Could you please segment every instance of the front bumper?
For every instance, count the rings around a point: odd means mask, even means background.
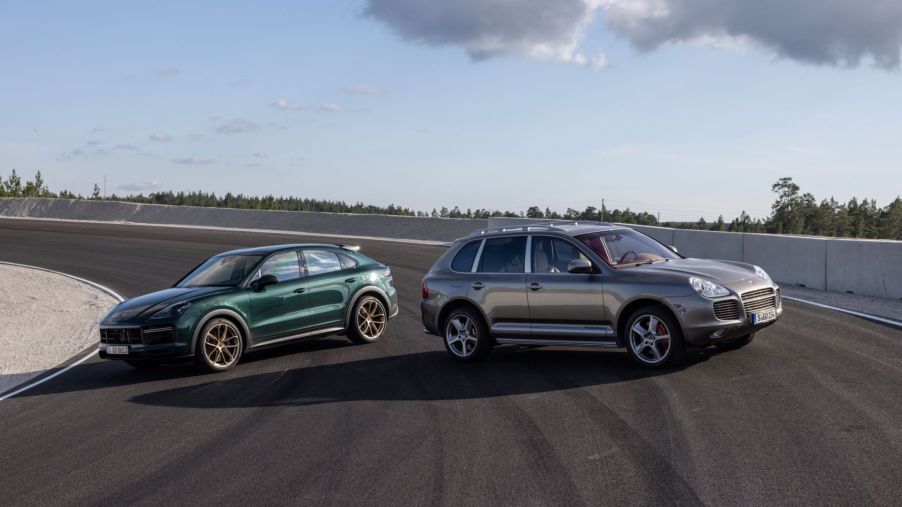
[[[697,295],[673,298],[669,302],[681,325],[685,341],[690,345],[702,347],[739,338],[764,329],[775,323],[782,316],[783,310],[779,289],[776,285],[759,279],[741,281],[727,286],[732,294],[720,298],[710,299]],[[743,294],[773,288],[773,305],[762,307],[750,301],[743,301]],[[714,306],[715,302],[729,302],[733,302],[738,306],[739,314],[728,318],[719,318],[715,315]],[[752,324],[749,314],[775,307],[777,317],[767,322]]]
[[[185,359],[193,357],[193,352],[191,348],[191,329],[179,326],[178,322],[161,321],[152,324],[108,322],[101,323],[100,330],[100,344],[98,348],[99,358],[117,360],[158,360],[163,359],[170,360]],[[111,353],[107,350],[113,347],[120,348],[127,347],[127,354]]]

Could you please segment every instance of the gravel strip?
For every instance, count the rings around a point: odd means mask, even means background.
[[[99,318],[117,303],[116,299],[102,291],[83,283],[64,276],[38,270],[0,264],[0,394],[42,373],[47,369],[59,365],[97,341]]]
[[[798,298],[881,317],[902,321],[902,301],[894,299],[882,298],[837,292],[824,291],[788,285],[780,285],[781,291],[784,295]]]

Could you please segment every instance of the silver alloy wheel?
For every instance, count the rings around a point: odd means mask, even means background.
[[[634,321],[629,334],[629,344],[633,353],[643,362],[652,365],[660,364],[668,358],[671,348],[671,334],[665,322],[655,315],[642,315]]]
[[[203,352],[207,361],[217,369],[224,369],[233,365],[238,359],[241,343],[241,337],[237,327],[226,321],[219,321],[208,329],[204,337]]]
[[[446,326],[446,335],[445,339],[449,349],[455,355],[462,358],[466,358],[473,354],[476,349],[479,337],[477,325],[470,317],[465,314],[458,314],[451,317]]]
[[[363,302],[358,308],[356,319],[357,328],[360,335],[368,340],[375,340],[379,338],[384,331],[386,324],[386,313],[383,305],[377,299],[371,298]]]

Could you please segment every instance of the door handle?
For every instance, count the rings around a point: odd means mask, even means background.
[[[357,279],[352,277],[345,280],[346,283],[354,283],[356,280]]]
[[[306,292],[306,288],[298,288],[293,291],[293,292],[297,294],[301,294]]]
[[[540,283],[534,282],[529,286],[530,290],[535,291],[537,291],[543,288],[543,287]]]
[[[483,287],[484,289],[484,284],[481,282],[476,282],[472,284],[472,288],[475,290],[481,290]]]

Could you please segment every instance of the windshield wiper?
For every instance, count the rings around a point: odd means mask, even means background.
[[[618,267],[633,267],[646,264],[651,264],[655,261],[649,260],[641,260],[639,261],[635,261],[618,265]]]

